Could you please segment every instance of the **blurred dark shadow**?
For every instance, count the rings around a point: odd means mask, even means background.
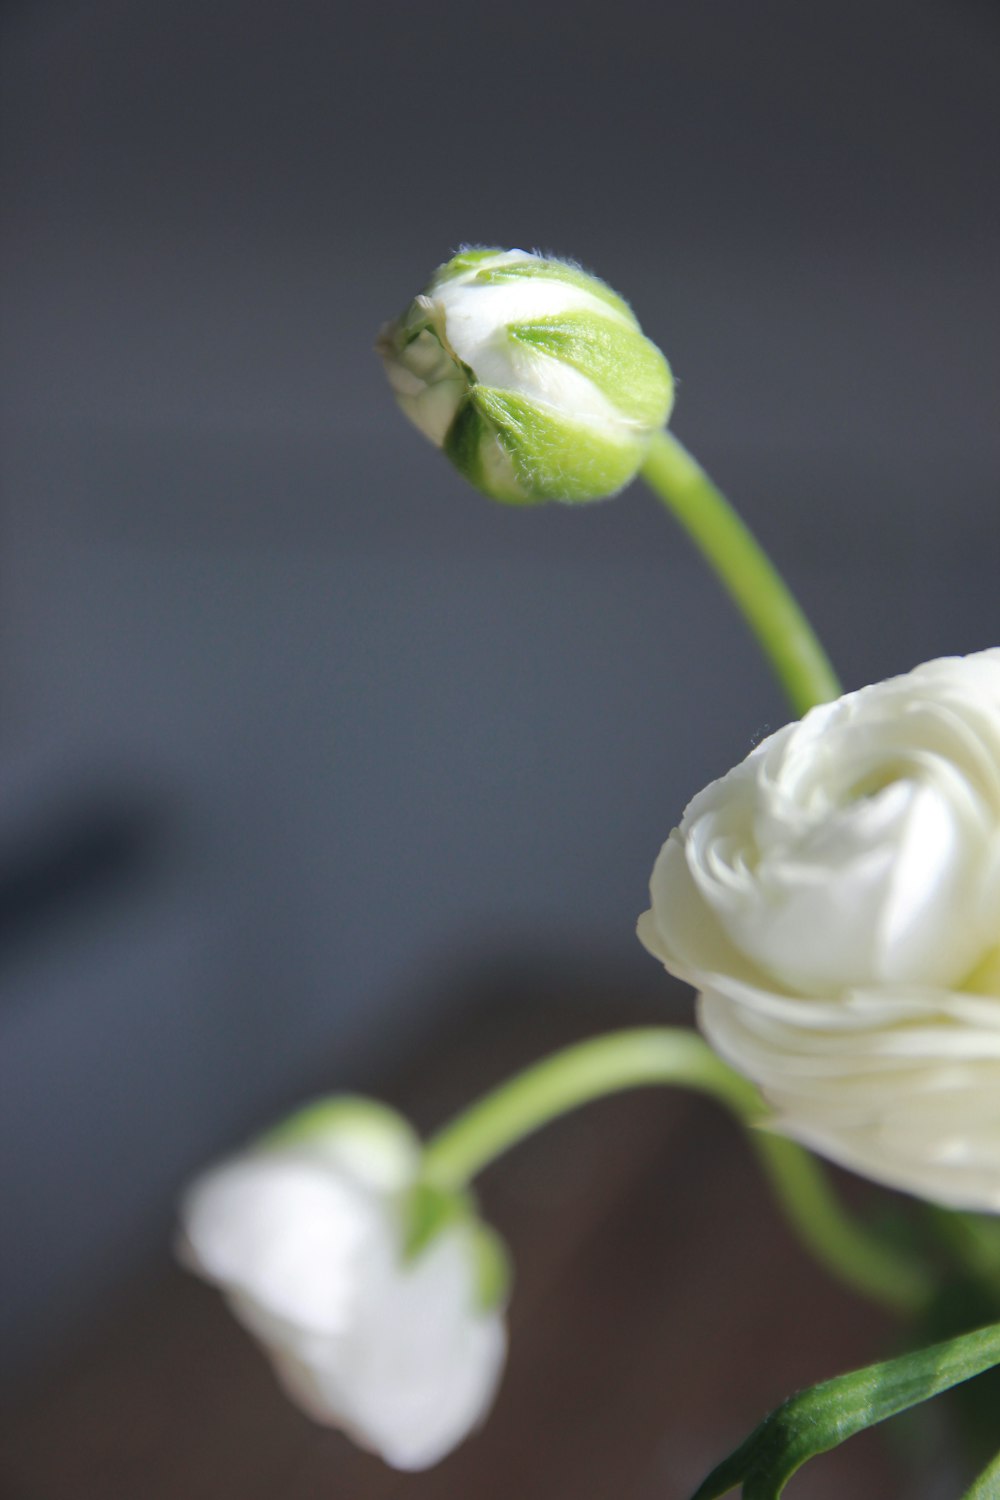
[[[23,831],[13,844],[0,848],[0,975],[7,961],[23,957],[26,949],[50,939],[53,928],[67,922],[100,921],[102,909],[148,881],[157,867],[166,812],[143,799],[105,792],[86,797],[54,821],[49,813],[40,827]]]

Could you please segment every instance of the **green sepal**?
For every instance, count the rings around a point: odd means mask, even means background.
[[[1000,1364],[1000,1323],[830,1380],[793,1396],[765,1418],[740,1447],[707,1477],[691,1500],[717,1500],[742,1484],[742,1500],[777,1500],[789,1479],[809,1458],[832,1449],[850,1437]]]
[[[505,253],[500,247],[483,247],[465,246],[452,259],[440,267],[434,277],[434,285],[444,280],[450,280],[462,275],[480,265],[484,261]]]
[[[510,1258],[502,1238],[478,1217],[474,1198],[469,1191],[443,1188],[422,1180],[409,1191],[404,1204],[404,1261],[414,1261],[424,1253],[441,1233],[453,1228],[465,1237],[472,1265],[477,1307],[480,1312],[490,1312],[507,1302],[512,1278]]]
[[[404,1207],[404,1229],[403,1252],[405,1261],[416,1260],[444,1229],[471,1218],[475,1212],[467,1192],[444,1189],[423,1181],[416,1183],[407,1194]]]
[[[625,436],[617,440],[594,428],[557,417],[538,404],[513,393],[478,385],[469,392],[470,404],[494,426],[501,445],[508,454],[523,496],[530,500],[582,501],[605,498],[617,492],[634,477],[645,451],[645,438]]]
[[[327,1135],[341,1132],[364,1133],[376,1141],[413,1153],[419,1150],[419,1139],[407,1120],[395,1110],[379,1101],[362,1095],[340,1094],[315,1101],[301,1108],[263,1134],[259,1143],[264,1147],[281,1147],[308,1142]]]
[[[645,428],[660,428],[668,420],[673,400],[673,380],[669,365],[659,349],[636,329],[624,327],[620,322],[586,312],[575,312],[513,325],[508,330],[508,339],[563,362],[587,377],[609,400],[623,416]]]
[[[573,263],[547,258],[533,258],[484,267],[476,273],[475,280],[485,285],[514,280],[543,279],[571,286],[588,293],[604,303],[636,329],[639,325],[629,304],[602,281]]]
[[[480,387],[474,387],[463,398],[443,442],[443,450],[461,474],[473,485],[491,498],[505,503],[522,505],[532,503],[536,497],[523,492],[506,447],[501,441],[494,424],[480,411],[476,397]]]
[[[476,1218],[470,1226],[473,1253],[476,1266],[476,1281],[479,1307],[482,1312],[491,1312],[506,1305],[509,1300],[513,1276],[512,1260],[505,1243],[500,1236],[491,1226]]]

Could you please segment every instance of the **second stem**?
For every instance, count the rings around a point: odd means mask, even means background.
[[[749,1139],[780,1203],[800,1238],[822,1264],[842,1281],[898,1315],[913,1314],[922,1307],[932,1290],[922,1268],[906,1254],[886,1244],[846,1214],[834,1195],[819,1163],[798,1144],[758,1127],[766,1111],[755,1087],[728,1067],[697,1034],[684,1028],[654,1027],[612,1032],[565,1048],[503,1083],[448,1124],[427,1143],[424,1159],[424,1180],[447,1191],[461,1190],[486,1166],[529,1134],[574,1108],[625,1089],[666,1084],[698,1090],[725,1106],[748,1130]]]

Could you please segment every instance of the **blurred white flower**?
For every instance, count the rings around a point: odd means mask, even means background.
[[[643,334],[628,304],[596,277],[567,262],[517,250],[466,249],[441,268],[400,319],[383,329],[378,346],[401,408],[475,486],[495,499],[519,504],[552,499],[576,501],[606,497],[620,490],[637,473],[652,434],[665,424],[673,401],[673,381],[665,358]]]
[[[182,1205],[178,1254],[187,1267],[220,1287],[236,1316],[262,1343],[289,1395],[315,1420],[341,1429],[399,1469],[419,1470],[440,1460],[485,1417],[500,1377],[507,1345],[502,1310],[483,1304],[477,1221],[459,1217],[438,1230],[417,1254],[405,1255],[406,1204],[419,1167],[419,1145],[399,1117],[368,1101],[344,1099],[306,1111],[254,1149],[208,1171],[189,1188]]]
[[[875,1179],[949,1205],[1000,1212],[1000,648],[967,657],[940,659],[815,709],[762,742],[743,763],[695,797],[657,859],[651,882],[651,908],[639,920],[639,936],[649,951],[700,990],[699,1024],[719,1054],[759,1085],[774,1114],[774,1128]]]

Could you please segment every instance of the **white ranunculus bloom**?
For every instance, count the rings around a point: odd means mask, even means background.
[[[639,919],[640,940],[668,969],[700,989],[699,1022],[710,1042],[734,1067],[757,1083],[774,1112],[774,1127],[876,1180],[952,1206],[1000,1212],[1000,648],[967,657],[941,659],[818,708],[764,740],[739,766],[695,797],[658,857],[651,881],[651,908]]]
[[[419,1147],[401,1120],[367,1101],[344,1100],[306,1112],[257,1148],[205,1172],[188,1191],[183,1203],[179,1254],[187,1266],[222,1289],[235,1315],[261,1342],[290,1396],[318,1421],[341,1429],[399,1469],[418,1470],[438,1462],[478,1424],[491,1404],[504,1362],[506,1339],[502,1310],[483,1305],[474,1221],[460,1219],[442,1228],[416,1257],[404,1258],[404,1202],[419,1165]]]
[[[673,400],[672,374],[661,352],[644,336],[630,307],[603,282],[572,263],[519,250],[466,249],[442,266],[400,319],[384,327],[378,343],[392,387],[403,410],[473,485],[497,500],[520,504],[549,500],[582,501],[612,496],[635,476],[652,436],[667,421]]]

